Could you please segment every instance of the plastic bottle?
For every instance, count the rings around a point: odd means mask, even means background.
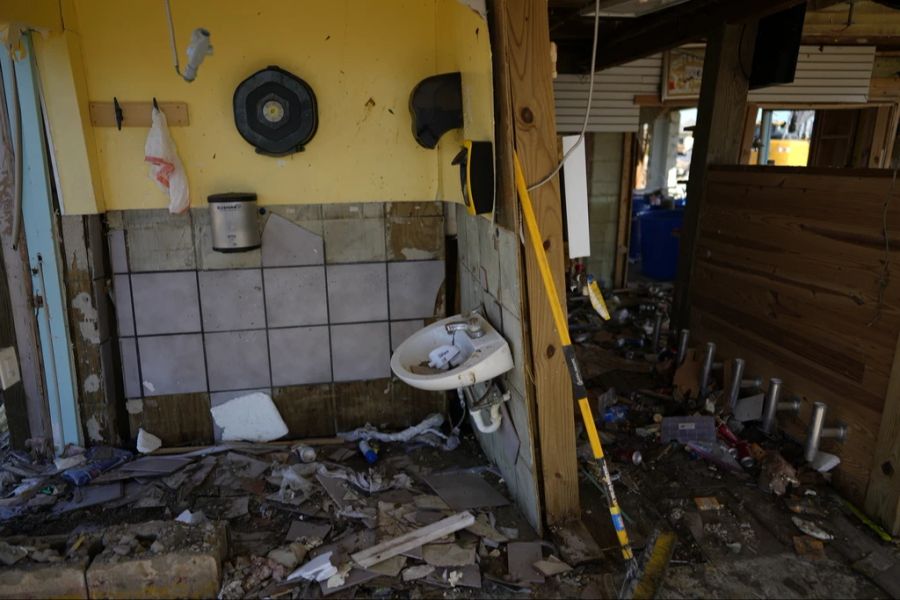
[[[358,446],[360,451],[363,455],[369,464],[374,464],[378,459],[378,455],[376,451],[372,448],[366,440],[360,440]]]
[[[310,446],[306,445],[300,445],[293,448],[293,451],[303,463],[310,463],[316,461],[316,452],[314,448]]]

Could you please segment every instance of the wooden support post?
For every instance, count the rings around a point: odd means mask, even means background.
[[[879,521],[894,535],[900,535],[900,337],[898,337],[888,384],[868,485],[865,498],[865,511],[872,517]]]
[[[615,287],[623,287],[627,284],[628,261],[629,248],[630,244],[632,201],[635,168],[634,159],[635,134],[626,132],[623,137],[622,162],[620,184],[620,192],[618,206],[616,247],[615,252],[614,275],[613,279]]]
[[[705,54],[701,88],[690,174],[675,293],[675,306],[677,321],[680,327],[688,327],[690,317],[689,292],[700,219],[703,209],[708,165],[715,164],[719,165],[736,164],[740,162],[747,107],[748,77],[756,38],[756,22],[740,25],[723,25],[710,32]]]
[[[526,271],[528,308],[523,319],[530,332],[535,392],[538,416],[537,426],[546,520],[548,524],[560,523],[580,516],[573,401],[571,384],[561,350],[559,334],[555,329],[533,249],[524,250]],[[514,122],[511,133],[528,182],[538,181],[555,167],[558,159],[553,95],[547,0],[494,0],[494,26],[503,45],[493,50],[509,67],[509,99]],[[558,177],[551,182],[534,191],[532,199],[558,291],[565,291],[561,205]],[[511,163],[511,157],[499,155],[497,163],[502,169]],[[497,143],[502,155],[504,145]]]

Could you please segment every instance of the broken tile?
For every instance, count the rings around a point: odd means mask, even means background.
[[[438,569],[428,575],[425,582],[441,587],[451,588],[460,587],[466,587],[478,589],[482,588],[482,583],[481,572],[478,566],[473,564],[460,567],[453,567]]]
[[[436,567],[457,567],[474,564],[476,559],[476,550],[474,546],[470,547],[463,547],[457,544],[427,544],[422,547],[423,558],[426,563]]]
[[[244,515],[248,514],[249,496],[238,496],[236,497],[204,497],[198,498],[195,504],[195,509],[201,511],[209,518],[215,520],[227,520],[240,517]]]
[[[544,583],[544,576],[533,565],[543,559],[542,552],[542,547],[540,542],[513,542],[507,545],[508,563],[508,570],[511,580],[524,583]]]
[[[323,596],[327,596],[367,582],[380,576],[378,573],[368,571],[363,569],[353,568],[345,577],[339,578],[330,578],[325,581],[321,581],[320,585]]]
[[[271,213],[268,218],[262,236],[262,262],[264,267],[285,266],[297,266],[316,265],[324,263],[324,247],[322,237],[294,223],[279,214]]]
[[[405,556],[399,555],[391,558],[370,567],[367,570],[373,573],[389,577],[397,577],[406,565],[407,559]]]
[[[540,560],[534,563],[534,567],[543,575],[546,577],[550,577],[573,570],[571,569],[573,568],[553,555],[551,555],[546,559]]]
[[[386,261],[385,224],[384,218],[346,218],[344,219],[327,219],[323,222],[324,228],[326,259],[329,264]]]
[[[193,462],[192,458],[187,458],[176,456],[150,456],[138,458],[121,466],[117,471],[145,475],[168,475],[185,467]]]
[[[323,523],[322,524],[306,521],[297,520],[292,522],[288,532],[285,537],[285,541],[290,542],[315,539],[324,540],[331,529],[331,525]]]
[[[264,269],[265,298],[268,323],[268,328],[319,325],[328,323],[329,319],[325,279],[325,269],[321,267],[298,267],[292,268]],[[354,298],[359,296],[355,293]]]
[[[425,478],[426,483],[454,510],[463,510],[507,505],[510,501],[478,475],[466,472],[457,471],[430,475]]]
[[[428,565],[416,565],[405,569],[402,572],[402,580],[406,582],[418,580],[426,577],[435,571],[435,567]]]
[[[57,504],[54,508],[54,512],[61,513],[68,512],[98,505],[113,501],[121,497],[125,491],[122,482],[112,482],[114,483],[95,484],[74,488],[73,495],[72,500]]]

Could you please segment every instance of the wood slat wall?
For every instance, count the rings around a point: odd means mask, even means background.
[[[900,269],[900,186],[895,184],[890,170],[833,170],[768,167],[711,167],[708,177],[706,206],[701,217],[694,276],[691,286],[691,324],[694,341],[716,341],[722,359],[741,357],[747,360],[748,374],[783,378],[787,395],[798,395],[804,402],[799,418],[780,418],[784,430],[803,439],[811,404],[821,400],[828,405],[827,422],[844,421],[850,429],[846,444],[823,443],[823,450],[837,453],[843,460],[834,477],[838,487],[851,499],[861,504],[866,494],[900,330],[900,275],[885,278],[884,264],[888,254],[894,269]],[[883,230],[886,226],[891,250],[886,252]]]
[[[750,92],[749,101],[755,103],[770,103],[774,102],[795,103],[867,103],[870,84],[875,57],[875,46],[801,46],[799,54],[794,83],[761,88]]]
[[[634,96],[644,94],[659,95],[662,76],[662,54],[658,54],[626,64],[596,73],[590,117],[587,132],[638,132],[639,118],[640,107],[634,103]],[[554,82],[554,95],[557,129],[560,134],[580,132],[583,123],[590,81],[587,75],[559,75]]]

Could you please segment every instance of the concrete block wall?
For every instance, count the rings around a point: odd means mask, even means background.
[[[526,357],[522,319],[522,293],[519,274],[521,247],[516,233],[490,223],[489,218],[470,216],[461,204],[457,208],[457,232],[459,263],[459,289],[461,310],[465,312],[482,307],[489,322],[505,337],[511,348],[515,367],[502,377],[512,397],[503,407],[501,428],[493,434],[483,434],[474,427],[481,446],[487,456],[500,470],[511,494],[532,525],[540,532],[541,512],[534,444],[533,411],[528,403]]]
[[[108,212],[109,239],[124,388],[133,435],[140,426],[161,437],[166,444],[210,443],[219,433],[211,421],[209,408],[242,394],[261,390],[273,396],[294,437],[326,436],[367,423],[401,428],[445,407],[444,395],[418,391],[392,379],[389,363],[391,350],[430,319],[444,316],[444,208],[441,202],[279,206],[261,211],[262,249],[226,255],[212,250],[207,209],[194,209],[187,215],[171,215],[161,210]]]
[[[618,203],[621,181],[623,134],[619,133],[588,133],[592,138],[592,155],[587,157],[590,164],[589,199],[590,242],[591,254],[587,261],[588,272],[592,274],[605,284],[609,285],[612,281],[616,252],[616,238],[618,222]]]

